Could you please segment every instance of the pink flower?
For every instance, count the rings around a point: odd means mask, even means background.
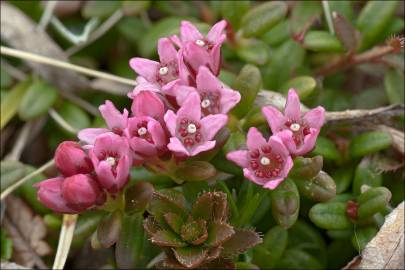
[[[138,58],[138,57],[130,59],[130,65],[133,70],[139,75],[143,77],[150,83],[158,85],[161,87],[174,80],[178,80],[179,76],[178,54],[172,42],[167,38],[161,38],[158,42],[158,51],[160,62],[155,61],[143,58]]]
[[[134,117],[129,119],[128,123],[128,127],[126,131],[126,136],[128,137],[130,146],[133,151],[142,156],[148,157],[153,156],[164,154],[166,151],[167,140],[167,136],[165,131],[159,122],[152,118],[147,116],[140,116],[138,117]]]
[[[89,155],[93,163],[97,175],[98,181],[102,187],[111,193],[116,193],[124,187],[128,180],[130,167],[132,163],[132,158],[126,137],[122,137],[112,133],[105,133],[97,137],[94,144],[94,147],[89,150]]]
[[[105,104],[98,106],[103,118],[106,122],[108,128],[89,128],[81,130],[78,134],[78,138],[82,141],[88,144],[94,144],[95,139],[100,135],[108,132],[112,132],[121,136],[123,135],[123,132],[127,125],[128,116],[128,112],[125,108],[122,113],[117,110],[114,105],[111,101],[107,100]]]
[[[137,94],[130,97],[134,99],[131,108],[132,114],[135,116],[148,116],[153,118],[157,120],[163,124],[163,118],[165,111],[165,106],[163,102],[159,96],[155,92],[149,91],[141,91]]]
[[[223,114],[209,115],[201,119],[201,109],[200,104],[201,102],[198,94],[194,92],[189,94],[189,95],[181,107],[177,112],[177,114],[170,110],[165,114],[164,118],[167,127],[172,136],[168,145],[168,149],[181,155],[190,156],[194,156],[204,151],[214,148],[216,142],[212,139],[220,129],[226,125],[228,118],[227,116]]]
[[[94,170],[90,159],[77,142],[69,141],[65,141],[60,144],[57,148],[55,154],[55,160],[56,166],[61,174],[66,177],[81,173],[85,174],[90,173]]]
[[[207,67],[201,66],[197,75],[196,82],[196,88],[185,86],[180,85],[174,88],[176,96],[177,101],[181,106],[185,100],[190,92],[198,91],[201,99],[201,108],[204,115],[215,114],[227,114],[240,100],[241,96],[239,92],[225,87],[222,85],[221,81],[216,78],[210,71]]]
[[[39,188],[37,195],[38,200],[47,207],[58,213],[72,214],[80,212],[68,207],[67,202],[62,195],[62,186],[64,178],[62,177],[57,177],[41,181],[33,186]]]
[[[226,155],[227,159],[234,162],[243,169],[244,176],[255,183],[269,189],[275,189],[287,176],[293,165],[293,161],[287,149],[279,137],[275,136],[271,136],[267,142],[261,133],[255,128],[253,127],[249,129],[247,137],[247,146],[248,150],[240,150],[231,152]]]
[[[284,113],[284,115],[275,108],[271,106],[263,107],[262,112],[266,118],[273,133],[280,137],[289,150],[292,155],[303,155],[311,151],[315,145],[317,137],[324,122],[324,108],[320,106],[301,115],[300,106],[300,101],[298,96],[294,89],[290,89],[288,95]]]
[[[219,74],[221,59],[221,53],[220,49],[227,36],[223,33],[226,26],[226,21],[222,20],[214,25],[205,38],[193,24],[187,21],[182,21],[180,29],[181,48],[180,53],[180,64],[182,71],[186,67],[191,74],[191,78],[182,76],[182,79],[189,82],[197,73],[200,66],[208,66],[214,75],[218,75]]]

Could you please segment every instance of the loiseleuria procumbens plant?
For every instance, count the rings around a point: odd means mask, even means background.
[[[55,153],[55,163],[61,175],[38,183],[38,198],[44,205],[58,213],[73,214],[95,209],[104,210],[111,213],[100,224],[94,241],[105,247],[112,246],[118,239],[114,234],[105,236],[122,217],[136,212],[144,214],[144,230],[152,244],[161,247],[165,255],[158,264],[165,268],[234,268],[237,255],[261,243],[260,234],[249,227],[249,217],[253,216],[260,205],[238,208],[224,180],[233,178],[212,161],[220,159],[222,163],[232,166],[231,161],[243,169],[233,167],[233,175],[244,177],[245,186],[253,182],[261,200],[271,189],[273,214],[277,223],[288,228],[296,221],[297,189],[288,178],[324,179],[321,158],[302,158],[313,149],[324,120],[324,109],[320,107],[302,113],[299,97],[294,89],[289,90],[284,112],[270,105],[260,108],[269,126],[249,127],[246,142],[242,139],[232,151],[226,152],[223,148],[230,134],[243,132],[241,125],[228,123],[245,120],[232,109],[247,96],[241,89],[233,89],[222,82],[218,76],[221,70],[221,47],[226,40],[225,30],[227,22],[221,21],[214,25],[205,36],[191,22],[183,21],[180,27],[180,36],[162,37],[158,42],[159,61],[136,57],[129,60],[130,67],[138,74],[136,87],[127,95],[132,101],[131,109],[118,110],[109,99],[98,108],[106,124],[106,128],[85,128],[78,133],[79,142],[67,141],[60,144]],[[136,166],[160,177],[173,180],[163,188],[154,182],[132,182],[131,171],[137,173]]]

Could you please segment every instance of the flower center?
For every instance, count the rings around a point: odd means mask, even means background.
[[[298,123],[293,123],[292,125],[291,123],[290,129],[295,132],[299,131],[301,127]]]
[[[142,127],[138,129],[138,135],[141,136],[145,135],[147,133],[147,129],[144,127]]]
[[[204,41],[199,39],[195,41],[195,44],[201,47],[205,46],[206,45]]]
[[[270,179],[274,178],[280,175],[282,168],[284,164],[284,160],[281,155],[274,152],[272,148],[268,145],[264,145],[259,149],[254,150],[249,152],[250,160],[250,168],[254,173],[256,177]]]
[[[201,103],[201,107],[204,108],[208,108],[211,104],[210,100],[208,99],[204,99]]]
[[[197,131],[197,129],[195,125],[196,124],[189,124],[187,128],[187,132],[193,134]]]
[[[200,131],[201,125],[200,123],[189,120],[185,118],[184,118],[180,121],[178,129],[179,139],[183,140],[183,144],[187,147],[191,147],[201,142],[202,140],[202,135]]]
[[[265,166],[265,165],[269,165],[270,163],[270,159],[266,157],[262,157],[260,160],[260,163]]]
[[[164,66],[166,67],[161,67],[159,70],[159,74],[162,75],[166,75],[167,74],[169,70],[168,67]]]
[[[113,167],[113,165],[114,167],[116,163],[116,159],[114,157],[110,157],[110,156],[105,159],[105,160],[109,165]]]

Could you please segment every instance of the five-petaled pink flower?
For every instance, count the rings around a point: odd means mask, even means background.
[[[175,48],[173,43],[167,38],[161,38],[158,42],[158,51],[160,62],[155,61],[143,58],[136,57],[130,60],[130,65],[133,70],[139,75],[145,78],[148,83],[156,84],[160,87],[162,87],[170,82],[179,79],[179,72],[178,53]],[[138,87],[134,89],[140,89]]]
[[[208,68],[204,66],[201,66],[197,75],[196,82],[196,88],[188,86],[183,85],[179,85],[174,88],[174,92],[178,103],[182,105],[185,100],[190,93],[196,91],[199,93],[201,100],[201,108],[204,115],[215,114],[225,114],[229,112],[240,100],[241,96],[239,92],[223,86],[220,80],[212,74]]]
[[[144,157],[148,157],[162,155],[166,152],[167,148],[166,147],[168,139],[165,131],[159,122],[153,118],[148,116],[139,116],[135,117],[129,118],[128,122],[128,126],[126,130],[126,135],[129,140],[129,144],[131,148],[135,153],[140,155]]]
[[[130,151],[129,145],[126,137],[122,137],[110,132],[98,136],[94,142],[94,146],[89,151],[89,155],[93,163],[98,180],[101,186],[109,192],[112,193],[116,193],[122,189],[128,181],[130,168],[132,164],[132,154]]]
[[[182,75],[182,79],[189,82],[194,80],[200,66],[208,66],[214,75],[218,75],[220,70],[221,56],[221,47],[226,38],[226,34],[224,34],[224,30],[227,24],[224,19],[213,26],[208,33],[206,37],[203,36],[193,24],[188,21],[182,21],[180,28],[180,40],[176,37],[171,39],[175,42],[177,42],[180,47],[180,54],[179,63],[182,70],[186,69],[190,72],[185,74],[192,74],[186,78]]]
[[[232,161],[243,168],[244,176],[255,183],[269,189],[275,189],[287,176],[293,165],[293,161],[287,149],[279,137],[272,135],[267,142],[261,133],[255,128],[253,127],[249,129],[247,137],[247,150],[240,150],[231,152],[226,155],[227,159]]]
[[[106,123],[108,128],[89,128],[81,130],[78,134],[78,138],[82,141],[90,145],[94,144],[96,138],[100,135],[105,133],[112,132],[120,136],[122,136],[125,129],[127,125],[128,116],[128,112],[125,108],[122,113],[119,112],[111,101],[107,100],[104,104],[99,106],[99,109]]]
[[[324,115],[325,111],[323,107],[319,106],[303,114],[301,114],[299,97],[294,89],[289,89],[284,115],[274,107],[268,106],[262,108],[262,112],[266,118],[273,134],[277,134],[282,140],[289,150],[292,155],[303,155],[311,151],[315,145],[317,137],[324,122]]]
[[[226,125],[228,118],[226,115],[222,114],[209,115],[201,119],[201,109],[200,105],[201,101],[199,95],[196,93],[190,93],[181,107],[177,112],[177,114],[170,110],[168,110],[164,117],[168,129],[172,136],[170,142],[167,146],[169,150],[184,156],[194,156],[202,152],[214,148],[216,141],[212,140],[218,131]]]

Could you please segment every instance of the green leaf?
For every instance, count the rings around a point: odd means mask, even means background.
[[[241,19],[240,19],[249,9],[250,5],[250,1],[220,1],[221,5],[221,11],[222,17],[228,21],[231,25],[235,32],[239,28]]]
[[[317,226],[323,229],[331,230],[338,229],[347,229],[351,227],[351,223],[349,219],[346,215],[346,204],[342,202],[329,202],[327,203],[319,203],[313,206],[309,212],[309,216],[312,222]]]
[[[281,91],[285,94],[287,94],[288,90],[292,88],[294,88],[299,96],[301,100],[305,100],[315,89],[317,85],[316,81],[313,77],[307,76],[299,76],[288,81],[281,87]]]
[[[385,29],[388,25],[396,10],[397,9],[398,1],[368,1],[364,8],[363,8],[358,16],[356,24],[362,35],[361,48],[359,49],[363,50],[368,48],[372,46],[377,40],[379,36]]]
[[[391,145],[392,141],[392,137],[389,133],[381,131],[373,131],[369,132],[363,133],[353,138],[350,144],[349,149],[350,155],[353,157],[360,157],[374,153],[378,152],[387,148]]]
[[[35,118],[47,112],[49,108],[53,105],[56,100],[58,96],[58,91],[52,86],[46,82],[38,79],[39,80],[35,80],[27,90],[20,104],[19,109],[19,114],[20,118],[27,121]]]
[[[322,265],[320,263],[316,258],[304,251],[296,249],[288,249],[285,253],[282,258],[277,265],[277,269],[322,269]]]
[[[318,202],[323,202],[327,201],[335,196],[336,196],[336,185],[332,178],[326,173],[321,170],[317,176],[310,180],[296,180],[295,182],[301,195],[311,200]]]
[[[262,40],[269,45],[273,47],[279,45],[283,42],[287,40],[289,37],[289,20],[283,20],[276,25],[271,29],[264,34],[262,35],[261,40]]]
[[[214,222],[208,225],[208,237],[205,243],[206,244],[210,246],[216,247],[221,245],[231,237],[235,232],[232,226],[228,224],[224,223],[216,222]]]
[[[367,227],[361,227],[356,229],[354,234],[352,236],[351,241],[353,245],[357,250],[359,252],[361,252],[365,247],[370,240],[376,235],[378,231],[375,227],[369,226]]]
[[[143,35],[142,34],[146,31],[146,27],[142,22],[142,21],[139,17],[135,17],[129,16],[131,17],[125,17],[120,20],[117,24],[117,29],[120,35],[124,37],[127,40],[135,47],[137,47],[138,41],[139,43],[142,39]]]
[[[148,212],[150,212],[160,223],[164,223],[164,219],[163,215],[170,212],[175,213],[183,217],[187,216],[187,213],[184,196],[178,191],[171,189],[161,190],[158,192],[154,192],[151,200],[147,207]]]
[[[272,205],[272,212],[273,216],[279,225],[284,228],[290,228],[296,221],[298,217],[300,204],[300,198],[298,190],[293,180],[287,178],[271,193]]]
[[[303,43],[303,46],[307,49],[311,51],[320,52],[340,52],[344,51],[343,47],[338,38],[335,36],[326,31],[309,31],[305,36]]]
[[[221,192],[206,192],[201,195],[194,204],[192,210],[192,216],[196,219],[201,219],[205,220],[209,222],[212,220],[219,221],[225,221],[227,218],[227,197],[225,193]]]
[[[77,130],[82,130],[80,129],[88,128],[90,125],[90,120],[89,116],[84,110],[77,106],[69,102],[65,101],[62,105],[58,110],[58,112],[64,120]]]
[[[5,88],[9,87],[13,83],[13,79],[12,78],[3,67],[2,65],[0,68],[0,86],[1,88]]]
[[[193,245],[199,245],[203,243],[207,240],[208,236],[207,229],[207,222],[204,220],[199,220],[197,221],[189,221],[183,224],[181,228],[180,235],[182,239],[183,240]]]
[[[1,130],[12,118],[16,113],[28,87],[32,84],[30,79],[27,80],[19,83],[12,89],[8,91],[5,97],[1,99],[1,102],[0,125]]]
[[[382,177],[381,173],[377,172],[376,168],[372,164],[370,157],[364,157],[357,167],[355,171],[355,174],[353,182],[353,193],[358,194],[362,193],[361,192],[361,188],[364,184],[370,187],[377,187],[382,185]]]
[[[136,183],[136,184],[129,187],[125,190],[125,212],[128,214],[132,214],[138,212],[144,213],[142,212],[144,212],[147,205],[150,201],[152,199],[152,195],[154,190],[153,185],[147,182],[143,182],[141,181]]]
[[[203,193],[209,191],[209,187],[207,181],[200,181],[198,182],[187,182],[183,184],[182,185],[182,190],[184,195],[186,199],[189,204],[194,204],[198,197],[198,195]]]
[[[394,69],[388,69],[385,73],[384,79],[385,91],[389,101],[391,104],[395,104],[402,103],[404,99],[405,88],[404,84],[405,80],[404,73],[398,70]]]
[[[241,210],[240,208],[238,223],[237,221],[238,227],[245,227],[250,224],[251,224],[252,220],[252,219],[264,197],[266,191],[262,191],[262,194],[258,193],[257,193],[243,204]]]
[[[110,16],[112,13],[121,7],[121,5],[120,1],[86,1],[81,11],[83,17],[85,18],[98,17],[102,17],[102,18]]]
[[[1,249],[1,260],[5,260],[8,261],[11,259],[13,248],[13,244],[12,240],[8,238],[6,234],[4,229],[3,228],[0,230],[1,236],[0,235]]]
[[[299,157],[294,158],[294,165],[292,169],[289,173],[289,177],[299,180],[308,180],[312,179],[317,176],[322,169],[323,165],[323,160],[322,156],[316,156],[311,158],[307,158],[298,156]]]
[[[332,12],[333,19],[333,23],[336,33],[337,38],[339,39],[346,49],[347,51],[352,52],[356,51],[357,48],[359,44],[360,35],[358,31],[357,31],[349,20],[348,20],[343,16],[336,12],[334,12],[333,14]]]
[[[241,22],[243,35],[246,37],[252,37],[259,36],[268,31],[280,21],[285,17],[288,9],[286,3],[279,1],[273,1],[267,3],[261,4],[252,9],[243,17]]]
[[[366,219],[381,211],[385,209],[389,202],[391,198],[391,192],[387,188],[383,187],[376,187],[369,189],[363,193],[358,197],[357,202],[359,205],[357,212],[359,219]]]
[[[336,184],[336,193],[342,193],[347,190],[350,186],[352,182],[353,176],[353,167],[349,166],[345,166],[337,169],[331,175],[334,180]]]
[[[150,1],[122,1],[122,7],[124,14],[128,16],[132,16],[137,15],[144,11],[148,9],[151,3]]]
[[[139,267],[139,263],[143,254],[143,243],[144,233],[142,224],[143,220],[143,217],[141,213],[130,216],[124,215],[123,219],[121,232],[115,248],[115,256],[118,269],[131,269]]]
[[[345,229],[343,230],[328,230],[327,233],[328,236],[333,239],[350,239],[353,233],[353,230],[351,229]]]
[[[1,192],[2,192],[7,188],[26,175],[26,170],[25,165],[17,161],[11,160],[4,160],[0,162],[1,174]]]
[[[258,266],[254,264],[246,262],[236,262],[236,269],[239,270],[259,270]]]
[[[241,100],[238,104],[231,112],[239,118],[245,116],[252,107],[262,83],[260,71],[256,66],[248,64],[244,66],[235,80],[232,88],[240,92],[241,96]]]
[[[176,234],[170,230],[160,230],[153,234],[151,238],[150,239],[152,243],[162,247],[183,247],[187,246],[187,243],[183,242],[179,235]]]
[[[352,246],[353,245],[349,245],[347,240],[336,240],[338,241],[333,241],[327,248],[328,269],[341,269],[346,265],[348,261],[352,260],[357,254],[357,253]],[[336,254],[340,254],[337,257]]]
[[[253,249],[253,253],[252,262],[258,266],[261,268],[259,269],[269,269],[273,268],[272,260],[270,258],[272,254],[272,252],[268,250],[268,249],[261,245],[259,245]]]
[[[222,258],[223,257],[232,257],[239,254],[244,252],[249,249],[257,245],[262,243],[262,240],[258,234],[254,230],[236,229],[235,230],[235,234],[227,241],[223,244],[223,249],[221,253]]]
[[[216,169],[211,163],[203,161],[189,161],[191,162],[186,162],[181,165],[175,172],[175,177],[184,181],[201,181],[206,180],[211,177],[215,176],[217,172]]]
[[[322,10],[321,3],[318,1],[306,1],[304,2],[298,2],[292,10],[290,18],[290,30],[292,35],[297,35],[301,33],[307,29],[311,26],[313,22],[321,16]]]
[[[200,246],[194,246],[196,247],[191,247],[177,248],[173,250],[175,256],[179,263],[188,268],[194,268],[201,264],[207,256],[208,252],[208,250]]]
[[[269,58],[269,53],[270,49],[267,44],[259,40],[255,40],[251,39],[253,40],[249,40],[245,43],[239,47],[237,48],[236,52],[239,57],[240,58],[248,63],[259,65],[263,65],[267,63]]]
[[[182,225],[183,225],[184,221],[182,217],[174,213],[167,213],[163,215],[165,216],[164,217],[166,221],[166,222],[175,233],[180,234]]]
[[[340,159],[342,157],[341,156],[334,142],[331,140],[325,137],[319,136],[317,139],[316,146],[312,153],[316,155],[320,155],[324,157],[326,159],[335,160],[335,161]]]
[[[105,216],[101,221],[98,226],[97,231],[97,238],[102,247],[107,248],[111,247],[114,244],[118,241],[120,232],[121,231],[122,223],[123,216],[121,211],[118,210]]]
[[[287,246],[288,236],[287,230],[279,226],[276,226],[271,229],[264,235],[263,244],[260,245],[254,248],[252,261],[256,264],[262,269],[266,269],[274,267],[282,256]]]

